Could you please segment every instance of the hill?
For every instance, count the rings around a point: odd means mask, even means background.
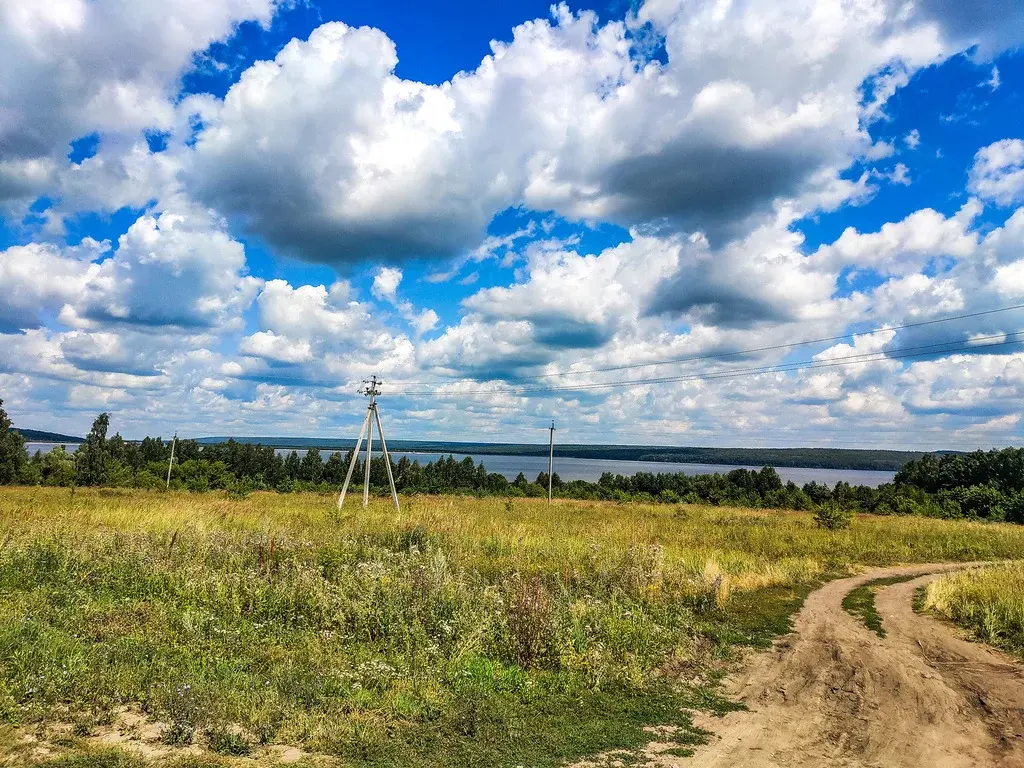
[[[58,433],[17,427],[12,427],[11,431],[17,432],[21,434],[27,442],[65,443],[65,444],[85,442],[84,438],[66,435]]]

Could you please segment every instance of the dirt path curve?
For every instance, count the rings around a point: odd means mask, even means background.
[[[913,613],[911,604],[916,587],[944,571],[966,566],[943,564],[880,569],[830,583],[810,595],[794,621],[794,632],[778,642],[771,651],[752,657],[744,672],[732,679],[727,691],[750,709],[720,717],[697,717],[694,722],[716,734],[709,745],[697,748],[694,757],[674,764],[695,768],[1024,768],[1024,667],[986,647],[964,641],[951,626]],[[883,640],[842,609],[842,598],[851,590],[868,581],[887,576],[922,576],[917,580],[880,590],[876,603],[888,635]]]

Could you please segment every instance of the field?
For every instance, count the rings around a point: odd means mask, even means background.
[[[609,750],[634,748],[652,738],[643,726],[673,726],[678,751],[701,739],[685,710],[722,711],[731,707],[715,686],[724,664],[744,646],[762,646],[788,627],[787,620],[811,586],[864,565],[1013,558],[1024,551],[1024,527],[906,517],[859,517],[847,531],[817,529],[810,514],[710,507],[432,497],[406,497],[399,515],[383,499],[337,512],[331,495],[258,493],[239,501],[217,494],[15,488],[0,491],[0,724],[0,751],[11,765],[132,767],[153,764],[200,768],[245,760],[270,765],[284,758],[309,766],[553,766]]]
[[[929,584],[925,590],[923,604],[924,609],[949,619],[981,640],[1009,651],[1020,657],[1024,657],[1024,564],[1018,562],[987,567],[946,576]]]

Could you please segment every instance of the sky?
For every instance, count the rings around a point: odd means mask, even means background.
[[[641,0],[592,3],[272,0],[0,0],[0,397],[16,425],[83,435],[101,410],[122,435],[355,437],[365,409],[360,383],[373,374],[383,380],[380,411],[389,438],[543,442],[553,419],[560,442],[924,449],[987,448],[1024,443],[1024,4],[1011,0]]]

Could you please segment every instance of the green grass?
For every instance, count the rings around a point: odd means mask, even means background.
[[[997,565],[949,574],[926,585],[921,602],[921,608],[950,620],[967,630],[978,639],[1006,650],[1024,659],[1024,564],[1017,562]]]
[[[823,532],[806,513],[706,508],[434,497],[405,498],[401,515],[381,501],[336,512],[333,497],[260,493],[235,502],[222,495],[14,488],[0,492],[0,719],[22,732],[39,731],[56,747],[51,726],[61,722],[81,737],[65,746],[65,760],[100,760],[88,751],[89,735],[110,722],[120,707],[134,707],[164,726],[164,743],[202,745],[214,766],[248,752],[262,763],[267,743],[296,744],[322,765],[393,766],[551,766],[609,750],[635,750],[649,740],[643,726],[676,725],[680,750],[703,738],[683,710],[727,711],[715,682],[737,645],[763,646],[788,629],[791,616],[814,585],[855,565],[1009,557],[1024,550],[1024,529],[1012,526],[860,516],[849,530]],[[139,758],[103,756],[131,768]]]
[[[908,581],[917,577],[913,576],[898,576],[872,580],[850,591],[843,599],[842,606],[847,612],[863,621],[867,628],[875,632],[880,638],[884,638],[886,634],[881,617],[876,610],[875,597],[879,588]]]

